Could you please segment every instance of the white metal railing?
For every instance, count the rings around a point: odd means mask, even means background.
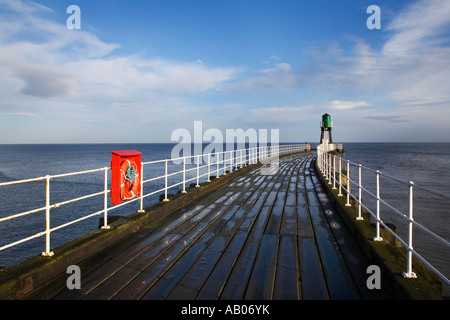
[[[333,189],[338,190],[338,196],[344,196],[343,191],[346,193],[346,206],[351,206],[350,201],[350,197],[356,201],[358,206],[358,215],[355,220],[363,220],[361,213],[363,207],[375,220],[376,227],[375,232],[374,241],[384,241],[380,234],[380,226],[382,226],[398,240],[407,250],[407,263],[406,270],[403,274],[405,278],[417,278],[416,274],[412,270],[412,256],[415,256],[448,285],[450,284],[449,279],[418,253],[413,247],[413,226],[417,227],[424,231],[430,235],[448,248],[450,246],[450,242],[425,227],[414,220],[413,216],[414,206],[414,189],[419,189],[439,197],[449,200],[450,196],[446,194],[424,187],[417,185],[412,181],[405,181],[383,173],[378,170],[374,170],[326,152],[318,147],[317,150],[317,161],[318,167],[329,184],[333,184]],[[408,214],[406,215],[380,197],[380,176],[384,177],[396,183],[404,185],[408,187]],[[381,204],[385,205],[408,224],[406,241],[381,220]],[[375,191],[372,192],[362,185],[362,170],[375,175]],[[362,191],[373,199],[375,204],[371,207],[363,201]],[[350,173],[351,168],[357,168],[358,181],[353,180]],[[351,192],[352,185],[357,187],[357,195]]]
[[[343,148],[343,144],[336,144],[322,143],[317,146],[317,150],[318,154],[323,152],[327,152],[335,150],[342,150]]]
[[[237,150],[231,150],[199,155],[187,156],[174,159],[168,159],[145,162],[141,162],[141,191],[139,196],[131,200],[112,206],[108,207],[108,171],[112,169],[108,167],[92,170],[53,175],[48,175],[37,178],[0,183],[0,188],[37,181],[45,181],[45,206],[35,209],[0,218],[0,223],[43,211],[45,212],[45,230],[36,233],[0,247],[0,251],[45,235],[45,250],[41,255],[46,256],[52,256],[50,237],[51,233],[55,231],[89,218],[103,214],[104,216],[102,229],[109,229],[107,217],[110,211],[136,201],[140,201],[140,212],[144,212],[144,198],[163,192],[164,196],[163,201],[169,201],[168,190],[178,186],[182,187],[182,193],[186,193],[186,185],[191,182],[195,182],[195,187],[200,187],[201,181],[210,182],[210,176],[219,177],[250,164],[255,164],[259,161],[263,164],[267,163],[280,155],[306,150],[307,144],[284,145],[263,146]],[[85,174],[103,171],[104,175],[104,190],[61,202],[51,203],[50,194],[50,182],[58,178]],[[103,195],[103,209],[54,227],[50,225],[51,210],[68,204]],[[151,171],[150,166],[163,166],[164,174],[144,180],[144,166],[146,173]],[[148,193],[144,195],[144,184],[153,183],[163,180],[163,187]],[[182,161],[182,169],[171,172],[172,167],[178,168],[178,166],[171,166],[171,162]],[[190,168],[185,167],[192,159],[196,164]],[[173,184],[169,183],[175,180]]]

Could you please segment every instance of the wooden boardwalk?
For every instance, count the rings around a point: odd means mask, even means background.
[[[278,171],[273,175],[261,175],[258,167],[236,178],[229,184],[133,235],[80,264],[81,274],[81,290],[69,290],[66,286],[67,273],[26,297],[33,299],[193,299],[259,300],[336,299],[372,299],[389,298],[380,290],[367,290],[366,285],[368,264],[338,218],[320,184],[315,172],[312,152],[281,157]]]

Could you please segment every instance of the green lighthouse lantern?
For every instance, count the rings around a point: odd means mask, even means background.
[[[331,120],[331,116],[327,113],[322,116],[323,126],[325,128],[330,128],[332,127]]]
[[[331,117],[329,114],[325,113],[322,117],[321,126],[321,133],[320,144],[322,144],[327,141],[324,141],[324,133],[327,131],[329,135],[329,143],[333,144],[332,135],[332,124]]]

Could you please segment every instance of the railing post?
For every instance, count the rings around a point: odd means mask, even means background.
[[[347,192],[347,202],[346,202],[345,206],[351,206],[350,201],[350,161],[347,160],[347,184],[346,188]]]
[[[413,230],[413,185],[414,185],[413,181],[410,181],[409,192],[409,216],[410,222],[409,220],[408,237],[407,259],[407,271],[402,273],[405,278],[417,278],[417,276],[412,270],[412,257],[413,245],[412,247],[413,238],[412,240],[413,234],[412,236]]]
[[[331,173],[332,167],[331,158],[331,154],[327,153],[328,163],[328,180],[329,180],[328,184],[332,184],[331,179]]]
[[[48,174],[46,177],[46,219],[45,223],[46,227],[45,234],[46,232],[46,247],[45,251],[41,255],[43,256],[50,257],[54,255],[54,253],[50,251],[50,177]]]
[[[240,156],[239,167],[242,168],[243,166],[243,151],[241,148],[240,152]]]
[[[182,189],[181,193],[187,193],[187,191],[185,189],[186,173],[186,157],[183,157],[183,191]]]
[[[224,169],[223,168],[224,172],[223,175],[227,175],[226,170],[226,153],[228,152],[224,151],[223,153],[223,157]]]
[[[200,187],[199,182],[199,167],[200,161],[199,156],[201,155],[197,155],[197,183],[195,187],[198,188]]]
[[[361,214],[362,208],[362,177],[361,173],[362,169],[362,165],[360,163],[358,166],[358,173],[359,177],[358,179],[359,183],[358,190],[359,188],[358,197],[358,217],[355,219],[358,220],[363,220],[363,218]]]
[[[333,156],[333,190],[334,190],[338,189],[336,187],[336,158],[337,157]]]
[[[339,191],[338,196],[343,196],[342,191],[342,168],[341,164],[342,160],[340,154],[339,156],[339,184],[338,182],[339,186]]]
[[[216,168],[217,166],[216,173],[216,179],[220,178],[219,173],[219,154],[220,153],[216,152]]]
[[[322,172],[326,177],[326,154],[322,149],[321,153],[322,161]]]
[[[207,165],[208,171],[207,178],[207,182],[211,182],[210,177],[210,155],[211,155],[209,152],[208,157],[208,167]]]
[[[235,151],[233,150],[231,150],[230,153],[230,173],[233,172],[233,155]]]
[[[375,241],[383,241],[383,239],[380,235],[380,190],[379,179],[380,173],[378,169],[376,172],[376,198],[377,196],[376,203],[376,234],[375,238],[372,239]]]
[[[167,195],[168,187],[168,159],[166,159],[165,162],[165,199],[164,197],[163,201],[168,202],[169,200]]]
[[[143,197],[144,193],[143,188],[143,180],[144,182],[143,173],[143,168],[144,166],[142,162],[141,165],[140,182],[140,210],[137,212],[142,213],[146,212],[145,211],[143,208]]]
[[[107,204],[107,192],[108,194],[107,184],[108,180],[107,179],[107,172],[108,168],[105,167],[104,170],[104,225],[100,228],[103,229],[110,229],[110,226],[108,225],[107,218],[108,205]],[[141,207],[142,209],[142,204]]]
[[[328,154],[327,152],[328,162],[328,182],[329,180],[328,184],[332,184],[331,179],[332,179],[331,176],[332,165],[331,164],[331,154]]]
[[[318,164],[319,169],[323,174],[322,165],[322,155],[319,149],[317,150]]]

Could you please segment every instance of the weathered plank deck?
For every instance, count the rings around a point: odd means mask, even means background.
[[[259,169],[255,169],[235,179],[229,184],[164,219],[162,219],[80,264],[81,274],[81,290],[69,290],[66,286],[67,275],[62,275],[51,284],[35,291],[27,298],[38,299],[226,299],[280,300],[305,299],[358,299],[383,298],[385,293],[379,290],[371,291],[366,288],[366,269],[368,264],[336,215],[313,170],[312,153],[303,153],[280,158],[278,173],[271,175],[261,175]]]

